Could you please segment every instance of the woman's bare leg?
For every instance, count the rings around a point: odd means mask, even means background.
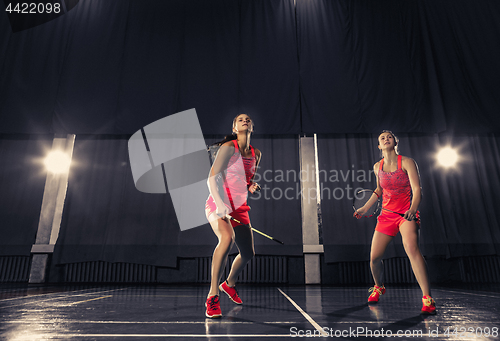
[[[370,256],[370,266],[375,285],[379,286],[379,287],[383,285],[383,266],[382,259],[385,252],[387,246],[393,238],[393,237],[382,233],[375,230],[372,240]]]
[[[237,278],[248,262],[253,258],[255,254],[254,247],[253,234],[250,225],[239,225],[234,227],[235,239],[236,244],[239,250],[239,253],[234,260],[232,264],[230,273],[227,279],[227,283],[231,288],[235,285]]]
[[[212,257],[211,280],[210,290],[208,296],[219,295],[219,283],[227,261],[227,256],[233,245],[235,236],[232,226],[227,220],[219,218],[210,222],[213,230],[219,240]]]
[[[422,255],[418,245],[418,229],[417,224],[413,221],[406,221],[401,225],[400,230],[402,237],[405,250],[410,260],[413,271],[422,291],[423,296],[427,295],[430,296],[430,286],[428,278],[426,262]]]

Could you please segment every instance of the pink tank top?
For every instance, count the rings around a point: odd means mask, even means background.
[[[402,169],[402,156],[398,154],[398,167],[396,171],[392,172],[384,172],[383,169],[384,158],[380,162],[380,168],[378,173],[379,183],[383,190],[382,207],[395,212],[403,213],[407,211],[411,205],[412,193],[411,187],[408,175]],[[387,212],[386,210],[381,212]]]
[[[250,209],[246,203],[248,192],[248,188],[255,173],[256,161],[254,148],[250,146],[252,157],[242,157],[238,147],[237,141],[233,140],[235,151],[229,161],[227,171],[225,175],[227,187],[225,183],[224,187],[231,204],[233,210],[240,210],[247,211]]]

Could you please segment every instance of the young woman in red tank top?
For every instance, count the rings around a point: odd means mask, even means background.
[[[382,207],[387,209],[380,212],[371,245],[370,264],[375,284],[370,290],[372,292],[368,299],[368,303],[377,303],[380,296],[385,293],[385,287],[382,282],[383,269],[382,258],[388,244],[398,232],[401,232],[404,248],[410,260],[413,271],[422,291],[423,296],[422,300],[423,304],[421,312],[425,314],[436,314],[435,301],[430,297],[430,288],[427,271],[426,263],[420,251],[418,244],[418,232],[420,221],[418,209],[421,199],[421,191],[419,175],[416,163],[413,159],[399,155],[397,150],[398,144],[397,138],[391,131],[383,131],[378,138],[378,148],[382,151],[383,158],[372,167],[377,177],[377,188],[372,196],[365,206],[359,209],[353,215],[359,219],[370,206],[376,201],[378,197],[382,196]],[[403,217],[390,211],[405,213]]]
[[[250,136],[253,130],[253,122],[247,114],[240,114],[233,121],[233,136],[228,136],[221,142],[207,182],[210,191],[210,195],[206,203],[205,211],[212,228],[218,239],[218,243],[212,257],[211,285],[206,302],[206,316],[210,318],[217,318],[222,316],[219,300],[219,291],[224,291],[235,304],[243,304],[234,286],[237,278],[247,263],[254,255],[254,242],[248,212],[250,208],[246,203],[248,191],[254,193],[260,186],[252,181],[261,158],[261,152],[250,145]],[[219,285],[227,260],[228,254],[235,242],[240,253],[234,258],[228,278]],[[238,221],[230,220],[229,215]]]

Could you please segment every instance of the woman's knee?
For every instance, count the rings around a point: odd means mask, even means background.
[[[381,250],[378,248],[372,248],[371,252],[370,253],[370,262],[373,263],[377,263],[381,262],[383,257],[384,253],[385,250]]]
[[[403,245],[406,252],[409,257],[416,256],[417,256],[420,254],[420,250],[416,242],[403,242]]]
[[[233,246],[234,242],[234,233],[233,235],[229,234],[226,234],[222,233],[219,239],[218,247],[226,248],[230,248]]]
[[[371,254],[370,257],[370,263],[373,265],[377,265],[381,263],[382,259],[382,255],[377,255]]]

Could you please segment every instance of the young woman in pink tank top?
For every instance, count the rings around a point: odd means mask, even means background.
[[[218,243],[212,257],[211,285],[206,302],[206,316],[210,318],[217,318],[222,316],[219,300],[219,291],[223,291],[235,304],[243,304],[235,288],[236,279],[247,263],[254,255],[254,242],[248,212],[250,208],[247,203],[248,192],[254,193],[260,187],[252,181],[261,158],[261,152],[250,145],[250,136],[253,130],[253,122],[247,114],[240,114],[233,121],[233,136],[228,136],[221,142],[207,182],[211,194],[206,201],[205,211],[212,228],[218,239]],[[235,242],[240,253],[234,258],[228,278],[219,285],[227,260],[228,254]],[[238,222],[229,219],[229,217],[235,218]]]
[[[376,201],[378,197],[382,196],[382,207],[386,209],[380,213],[371,244],[370,265],[375,284],[370,290],[372,292],[368,299],[368,303],[377,303],[380,296],[385,293],[385,287],[382,282],[383,269],[382,258],[389,242],[400,232],[402,237],[405,250],[410,260],[413,271],[422,291],[423,297],[421,314],[435,314],[436,310],[434,301],[431,296],[426,264],[418,245],[418,231],[420,224],[420,218],[418,209],[421,199],[421,192],[420,181],[417,166],[413,159],[398,155],[398,139],[391,131],[383,131],[378,138],[378,148],[382,151],[383,158],[372,167],[377,177],[377,188],[371,198],[366,205],[355,212],[353,216],[360,218],[369,207]],[[404,213],[403,217],[392,212]]]

